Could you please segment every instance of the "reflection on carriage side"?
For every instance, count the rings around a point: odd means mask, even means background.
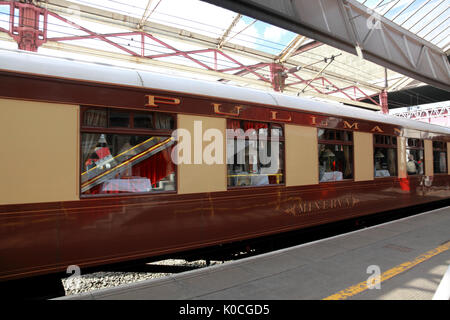
[[[173,116],[163,114],[122,111],[103,109],[83,108],[82,112],[83,118],[81,130],[81,191],[83,195],[122,193],[138,193],[154,191],[175,191],[175,167],[171,159],[171,152],[174,141],[170,135],[166,135],[161,131],[169,131],[173,129]],[[154,135],[160,131],[161,135]]]
[[[284,184],[284,137],[282,125],[277,124],[236,120],[229,119],[227,122],[227,149],[228,187],[249,186],[277,185]]]
[[[433,141],[432,145],[433,147],[433,169],[435,174],[446,174],[448,173],[447,162],[448,162],[447,155],[447,143],[440,141]]]
[[[393,136],[383,135],[374,135],[374,178],[387,177],[397,177],[397,137]]]
[[[349,131],[325,129],[318,129],[318,134],[319,146],[318,150],[319,154],[319,182],[325,182],[340,181],[346,179],[353,179],[353,133]]]
[[[408,175],[424,175],[424,140],[418,139],[408,138],[406,142],[406,167]]]

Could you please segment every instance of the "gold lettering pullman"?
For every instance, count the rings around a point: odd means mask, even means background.
[[[287,115],[289,116],[282,116],[284,117],[279,116],[279,112],[277,111],[270,111],[271,113],[271,120],[277,121],[290,122],[292,121],[292,115],[290,114]]]
[[[146,98],[146,102],[145,107],[152,107],[154,108],[159,107],[159,104],[174,105],[178,105],[182,102],[179,98],[163,96],[147,95],[144,97]]]
[[[360,122],[353,122],[349,120],[342,120],[341,124],[339,124],[340,128],[333,122],[331,118],[321,117],[314,115],[309,115],[309,125],[325,128],[329,127],[335,129],[347,129],[355,131],[360,130]],[[152,108],[157,108],[161,105],[172,105],[176,106],[181,104],[181,98],[177,97],[154,95],[145,95],[145,107]],[[235,105],[231,108],[222,106],[222,103],[216,103],[211,103],[213,114],[239,118],[243,110],[251,111],[252,107],[241,105]],[[281,111],[267,110],[268,114],[268,118],[272,121],[287,122],[293,122],[293,112]],[[376,125],[371,128],[369,132],[376,133],[384,133],[383,127],[379,125]],[[403,131],[399,128],[393,128],[394,134],[401,135]],[[332,119],[336,120],[338,119],[334,118]]]
[[[243,107],[244,106],[239,105],[234,108],[233,112],[226,112],[221,110],[221,104],[215,103],[213,103],[214,111],[217,114],[230,116],[234,116],[238,117],[240,114],[240,112]]]
[[[350,125],[350,123],[346,121],[344,121],[343,124],[344,124],[344,128],[346,129],[350,129],[359,130],[358,125],[360,125],[356,122],[355,122]]]
[[[374,126],[376,127],[372,128],[371,132],[385,133],[384,132],[379,126]]]

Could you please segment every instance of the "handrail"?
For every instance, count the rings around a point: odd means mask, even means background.
[[[92,178],[85,182],[81,186],[82,192],[84,192],[92,187],[101,183],[100,179],[108,176],[115,172],[119,173],[119,169],[123,169],[127,165],[138,160],[142,161],[150,156],[152,152],[168,144],[173,141],[173,137],[171,137],[147,149],[127,160],[112,168],[107,171],[100,174]],[[156,153],[162,151],[162,150],[154,152]]]

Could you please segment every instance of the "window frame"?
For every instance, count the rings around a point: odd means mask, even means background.
[[[155,111],[151,111],[128,109],[105,108],[97,107],[81,106],[80,125],[80,131],[86,133],[94,133],[117,134],[145,135],[165,136],[166,135],[170,136],[176,130],[177,126],[177,120],[176,113],[171,113]],[[150,129],[140,128],[134,128],[134,114],[144,114],[142,113],[161,114],[166,114],[173,117],[174,122],[173,129],[165,130],[167,129],[155,129],[155,117],[152,117],[153,126],[154,128]],[[85,112],[92,109],[95,110],[107,110],[107,126],[105,127],[87,126],[83,125]],[[128,128],[122,127],[111,127],[109,117],[111,110],[118,111],[128,112],[130,115],[130,125]]]
[[[396,174],[395,176],[383,177],[376,177],[375,173],[374,175],[374,179],[394,179],[399,177],[398,158],[398,136],[393,135],[381,134],[373,134],[373,141],[374,161],[375,159],[375,149],[377,148],[394,149],[396,153],[396,159],[395,163],[396,169]],[[391,141],[391,143],[377,143],[376,140],[376,136],[383,137],[383,138],[390,137]],[[394,145],[393,140],[395,138],[396,143]],[[375,172],[375,167],[374,170]]]
[[[80,105],[79,134],[80,134],[79,143],[79,172],[78,177],[79,181],[78,185],[79,199],[96,198],[111,198],[135,196],[148,196],[162,194],[178,194],[178,167],[176,163],[173,162],[175,178],[174,190],[145,192],[126,193],[86,194],[82,194],[82,188],[81,175],[83,172],[83,167],[82,134],[85,133],[110,134],[144,136],[166,137],[170,137],[177,128],[177,114],[152,110],[141,110],[118,108]],[[173,128],[168,130],[156,129],[134,128],[134,114],[141,114],[144,113],[151,113],[152,115],[153,128],[155,123],[155,114],[164,114],[172,116],[173,120]],[[86,110],[106,110],[107,122],[107,127],[100,127],[84,125],[84,118]],[[120,127],[109,127],[110,121],[109,119],[110,110],[128,112],[130,115],[130,125],[128,128]]]
[[[317,136],[316,134],[317,147],[321,144],[327,145],[348,145],[352,146],[352,179],[345,179],[334,181],[328,181],[320,182],[320,163],[318,160],[317,172],[318,172],[318,184],[332,184],[336,183],[355,182],[355,159],[354,136],[354,131],[350,130],[341,129],[327,128],[317,127]],[[334,139],[334,140],[319,139],[319,134],[318,130],[320,129],[337,132],[335,131],[346,132],[351,133],[352,137],[351,141],[339,140]],[[319,154],[317,154],[318,159],[319,161]],[[336,139],[336,132],[334,136]]]
[[[447,175],[449,174],[448,161],[448,157],[447,142],[440,140],[433,140],[432,143],[433,164],[433,174],[436,175]],[[446,161],[446,167],[447,171],[444,173],[436,173],[435,171],[434,160],[434,152],[437,151],[443,152],[445,153]],[[443,147],[435,147],[435,142],[442,144]]]
[[[282,154],[283,156],[283,163],[282,167],[283,183],[277,184],[273,184],[254,186],[229,186],[228,183],[229,176],[228,171],[228,163],[226,163],[226,170],[227,190],[245,189],[266,188],[274,188],[286,186],[286,157],[285,124],[280,122],[271,122],[255,120],[240,119],[236,118],[226,117],[226,130],[229,129],[228,125],[229,121],[239,121],[241,126],[240,128],[243,130],[243,122],[250,122],[263,123],[268,125],[268,134],[267,141],[273,141],[271,133],[272,127],[275,125],[282,129],[282,135],[278,137],[278,142],[283,144],[283,149]],[[226,131],[226,139],[225,143],[227,143],[229,137]],[[242,137],[234,137],[234,139],[242,139]],[[244,137],[244,141],[247,137]]]

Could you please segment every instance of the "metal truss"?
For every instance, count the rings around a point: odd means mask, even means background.
[[[357,54],[372,62],[444,90],[450,91],[450,65],[446,55],[440,48],[409,31],[363,5],[355,0],[283,0],[279,1],[263,0],[202,0],[249,16],[283,28],[298,33],[353,54]]]
[[[419,120],[424,120],[433,119],[437,118],[450,117],[450,107],[431,107],[433,108],[420,109],[401,112],[393,112],[390,114],[400,117],[408,119]]]
[[[86,54],[103,55],[115,59],[129,60],[135,62],[156,63],[156,65],[211,75],[217,75],[221,81],[235,81],[269,87],[276,91],[299,92],[298,85],[308,84],[312,91],[307,94],[331,99],[377,110],[381,109],[379,103],[372,98],[372,94],[365,93],[364,88],[377,92],[382,92],[380,87],[357,80],[352,80],[330,72],[320,72],[318,67],[311,65],[298,66],[289,61],[289,58],[321,45],[317,40],[304,44],[307,38],[299,36],[277,56],[227,43],[228,34],[240,18],[239,14],[221,38],[215,39],[171,27],[156,24],[147,21],[150,14],[146,10],[140,19],[86,6],[80,6],[80,17],[95,22],[123,28],[129,31],[104,34],[96,32],[63,16],[65,10],[71,3],[64,0],[48,0],[44,2],[37,2],[38,6],[31,2],[0,1],[0,5],[10,5],[9,30],[0,28],[0,32],[6,33],[17,42],[20,49],[32,51],[37,51],[39,47],[67,50]],[[48,37],[49,26],[48,22],[49,16],[71,27],[76,33],[59,37]],[[103,42],[117,49],[117,53],[68,44],[68,41],[95,39]],[[205,48],[188,51],[179,50],[163,38],[180,40],[196,44]],[[231,55],[240,55],[259,59],[263,61],[249,66],[243,63]],[[187,60],[197,67],[191,67],[168,62],[162,60],[171,57],[179,57]],[[296,73],[300,70],[314,74],[314,78],[305,79]],[[155,45],[162,49],[163,53],[153,54]],[[133,47],[123,41],[133,37]],[[360,102],[361,99],[369,99],[374,105]],[[338,93],[342,94],[346,99],[331,96]],[[336,82],[347,83],[346,87],[339,87]],[[358,81],[360,85],[354,85]]]

